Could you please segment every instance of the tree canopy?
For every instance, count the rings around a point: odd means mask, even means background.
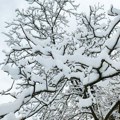
[[[89,15],[84,13],[80,13],[77,8],[81,6],[75,4],[75,0],[26,0],[30,3],[30,7],[25,10],[16,10],[17,14],[17,18],[11,23],[7,23],[8,30],[10,29],[8,33],[4,33],[9,39],[6,41],[11,51],[5,52],[6,58],[1,68],[10,75],[13,80],[13,84],[11,85],[10,89],[0,92],[1,95],[9,95],[14,98],[13,102],[0,105],[0,119],[5,120],[24,120],[30,118],[34,120],[86,120],[84,119],[102,120],[119,119],[120,110],[119,93],[120,88],[119,87],[120,81],[119,77],[120,73],[120,62],[119,58],[120,52],[120,30],[119,26],[120,18],[120,10],[115,9],[112,5],[108,13],[104,12],[104,6],[99,4],[93,7],[89,6]],[[73,19],[76,22],[75,31],[70,32],[73,25],[68,23]]]

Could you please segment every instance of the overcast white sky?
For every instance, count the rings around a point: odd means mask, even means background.
[[[1,51],[4,49],[9,49],[4,41],[6,40],[5,34],[4,36],[3,34],[1,33],[6,31],[5,26],[5,24],[6,26],[5,21],[9,22],[12,21],[13,17],[14,19],[16,15],[15,13],[15,9],[18,8],[23,8],[28,4],[24,1],[26,0],[0,0],[0,62],[2,62],[4,60],[5,56],[3,52]],[[10,85],[12,81],[11,81],[9,76],[1,70],[0,71],[0,91],[4,89],[9,88]],[[9,97],[4,97],[4,98],[0,96],[0,104],[4,102],[8,101]]]
[[[1,32],[5,32],[6,31],[5,28],[5,21],[9,22],[12,21],[13,18],[15,18],[15,9],[20,8],[20,9],[22,8],[26,8],[27,4],[28,3],[24,0],[0,0],[0,63],[1,62],[3,61],[5,56],[4,55],[2,52],[3,49],[8,49],[7,46],[4,41],[5,41],[6,38]],[[97,4],[98,2],[102,4],[104,4],[106,10],[108,10],[111,4],[113,4],[115,8],[120,8],[120,0],[77,0],[75,1],[80,2],[80,10],[86,12],[87,12],[89,8],[88,6],[91,5]],[[0,69],[0,92],[3,89],[5,89],[9,87],[11,83],[10,77],[2,71]],[[0,99],[0,104],[4,102],[8,101],[9,98],[7,97],[3,99]]]

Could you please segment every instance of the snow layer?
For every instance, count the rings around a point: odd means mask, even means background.
[[[79,106],[81,108],[83,108],[88,107],[92,105],[92,98],[88,98],[84,99],[80,98],[79,101],[78,107]]]
[[[10,113],[0,120],[18,120],[15,116],[15,114],[11,112],[12,113]]]
[[[7,114],[11,112],[15,113],[13,112],[15,112],[20,108],[26,97],[31,96],[34,90],[34,88],[32,87],[25,89],[17,98],[14,102],[11,102],[3,104],[0,105],[0,116],[3,115]],[[41,84],[43,85],[36,85],[35,92],[43,91],[47,89],[45,84]],[[55,91],[55,88],[51,87],[48,87],[48,90],[53,91]]]

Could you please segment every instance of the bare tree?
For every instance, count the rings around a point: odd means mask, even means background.
[[[106,19],[106,13],[103,12],[103,6],[97,5],[99,6],[90,7],[90,12],[89,17],[83,13],[79,13],[77,9],[79,5],[75,5],[74,1],[70,0],[26,0],[32,5],[26,10],[17,10],[17,19],[11,23],[7,23],[7,27],[11,28],[10,32],[5,34],[10,38],[6,41],[11,48],[10,52],[6,52],[6,59],[3,65],[3,70],[9,74],[13,80],[13,83],[10,89],[1,92],[1,95],[9,95],[16,100],[13,102],[0,105],[0,119],[17,119],[24,120],[31,117],[36,120],[38,119],[43,120],[76,120],[78,119],[83,120],[87,119],[104,120],[108,120],[111,114],[119,104],[119,99],[115,97],[113,102],[113,108],[109,102],[105,104],[101,97],[102,96],[106,99],[110,97],[105,98],[105,96],[107,89],[99,88],[98,84],[102,81],[109,81],[109,79],[119,76],[120,70],[119,53],[120,49],[119,48],[120,44],[119,40],[120,34],[119,26],[120,18],[120,10],[115,9],[111,5],[108,15],[115,17],[115,19],[111,21]],[[69,32],[70,27],[69,24],[70,16],[76,17],[76,21],[78,24],[74,33]],[[109,106],[109,111],[105,113],[104,111]],[[119,94],[116,95],[119,97]]]

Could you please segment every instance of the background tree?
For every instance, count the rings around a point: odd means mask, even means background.
[[[90,5],[90,13],[88,17],[86,14],[77,12],[78,5],[74,5],[74,1],[70,0],[26,0],[30,3],[30,7],[26,10],[17,10],[17,18],[11,23],[7,23],[7,27],[11,28],[9,32],[4,34],[10,38],[6,42],[11,48],[10,52],[5,52],[6,56],[5,61],[3,65],[3,70],[9,74],[10,74],[13,81],[11,88],[6,91],[1,92],[2,95],[9,95],[13,97],[16,101],[6,104],[0,105],[0,118],[4,120],[8,119],[14,120],[18,119],[23,120],[32,117],[32,119],[49,120],[76,120],[78,119],[83,120],[87,119],[104,120],[108,120],[111,114],[110,110],[114,111],[112,104],[119,106],[119,95],[117,90],[113,89],[115,83],[119,84],[119,79],[113,80],[111,78],[119,77],[120,70],[119,53],[120,49],[119,48],[120,44],[119,40],[120,34],[119,26],[120,16],[120,11],[116,9],[112,6],[107,14],[116,18],[111,21],[106,19],[106,13],[103,12],[103,6],[97,5],[99,6],[91,7]],[[71,28],[69,23],[70,19],[70,15],[76,17],[76,21],[78,24],[74,33],[71,33],[69,29]],[[111,80],[113,81],[108,88],[105,85],[103,88],[98,84],[102,81],[109,81]],[[115,97],[111,97],[115,90],[116,94]],[[110,92],[107,96],[108,89],[110,87]],[[113,100],[111,104],[109,100]],[[105,102],[106,99],[110,99],[107,101]],[[118,117],[117,113],[115,116]]]

